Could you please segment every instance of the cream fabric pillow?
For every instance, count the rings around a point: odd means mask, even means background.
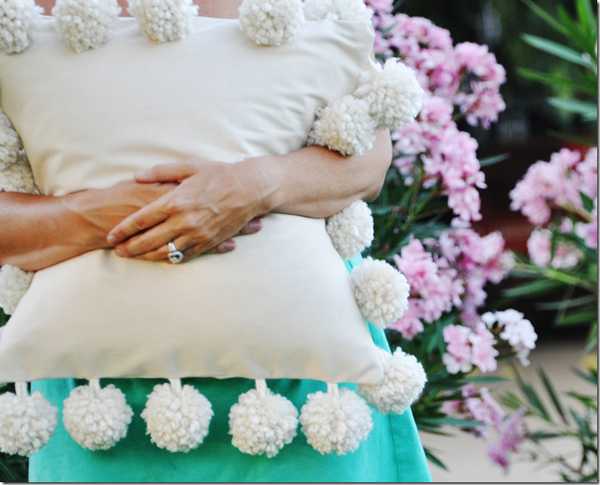
[[[36,273],[31,286],[0,336],[0,381],[26,381],[44,378],[158,377],[171,378],[191,377],[308,378],[331,382],[378,383],[383,377],[381,358],[352,294],[349,274],[326,233],[324,220],[270,213],[260,233],[239,239],[234,253],[203,256],[179,266],[120,259],[108,250],[94,251]],[[44,194],[61,195],[82,189],[106,187],[131,178],[134,171],[195,156],[233,164],[251,156],[288,153],[305,145],[317,108],[352,91],[362,70],[368,64],[374,35],[369,22],[332,20],[304,23],[295,41],[278,47],[258,46],[240,32],[237,20],[195,17],[192,32],[182,41],[158,45],[151,42],[138,31],[133,18],[120,18],[112,39],[101,48],[76,54],[54,33],[54,19],[46,17],[35,42],[21,55],[0,55],[1,104],[23,140],[38,185]]]

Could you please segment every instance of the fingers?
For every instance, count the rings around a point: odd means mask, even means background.
[[[252,220],[248,223],[239,231],[237,235],[245,235],[254,234],[258,232],[262,229],[263,225],[262,221],[258,218]]]
[[[157,165],[146,171],[138,172],[134,175],[136,182],[141,183],[154,183],[159,182],[163,183],[168,182],[179,182],[195,174],[197,170],[196,164],[191,160],[188,161],[175,163]]]
[[[181,250],[184,255],[183,263],[203,254],[222,254],[230,252],[234,250],[236,246],[235,240],[229,239],[208,250],[203,250],[203,246],[197,245]],[[169,251],[167,244],[158,250],[146,253],[132,258],[133,259],[158,262],[166,262],[170,263],[168,256]],[[179,238],[174,241],[177,248],[184,248],[183,238]]]
[[[115,227],[111,230],[107,237],[108,244],[115,246],[134,235],[150,228],[169,218],[170,214],[166,204],[167,198],[170,194],[166,195],[149,204],[123,220]]]

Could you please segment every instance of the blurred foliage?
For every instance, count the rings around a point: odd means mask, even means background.
[[[598,482],[598,459],[597,406],[596,386],[598,377],[597,369],[589,368],[583,371],[572,367],[572,373],[592,386],[593,394],[584,394],[572,391],[562,393],[570,398],[568,406],[561,397],[542,368],[538,368],[538,374],[546,395],[546,402],[552,403],[552,408],[547,408],[542,397],[531,384],[524,381],[514,365],[512,369],[522,395],[521,397],[509,392],[501,397],[502,404],[513,409],[526,408],[525,416],[529,416],[528,423],[539,422],[541,426],[528,430],[527,439],[535,448],[530,454],[536,461],[540,460],[543,467],[552,466],[563,482]],[[561,453],[555,454],[548,450],[545,445],[546,441],[561,439],[566,443],[561,446]]]
[[[562,37],[562,42],[557,42],[544,37],[528,34],[521,35],[524,41],[542,53],[540,57],[557,59],[564,68],[560,73],[522,68],[518,71],[526,78],[552,86],[559,94],[549,97],[548,102],[550,106],[576,117],[591,126],[595,134],[598,128],[597,97],[598,93],[597,42],[597,14],[590,0],[573,0],[575,13],[570,14],[563,5],[557,5],[555,16],[549,13],[530,0],[523,0],[524,4],[551,29]],[[573,223],[584,220],[593,209],[593,201],[581,192],[582,204],[587,213],[575,210],[557,214],[550,227],[552,231],[551,257],[560,243],[572,244],[585,255],[583,261],[574,268],[563,269],[545,268],[534,265],[525,256],[520,256],[511,276],[531,280],[504,291],[503,304],[526,298],[534,298],[558,289],[563,293],[556,302],[534,303],[536,308],[555,312],[554,324],[560,326],[589,325],[587,350],[591,350],[597,343],[598,311],[598,251],[588,247],[581,238],[572,233],[559,232],[558,228],[563,217],[569,217]],[[586,145],[597,146],[597,136],[587,141]],[[572,135],[560,135],[564,138],[572,139]]]

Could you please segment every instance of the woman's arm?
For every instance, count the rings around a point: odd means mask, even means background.
[[[160,165],[148,171],[136,175],[136,180],[143,183],[178,182],[179,186],[158,200],[129,217],[113,229],[109,235],[108,242],[114,245],[119,256],[158,261],[167,260],[167,242],[172,241],[184,252],[186,260],[199,255],[232,235],[251,218],[270,212],[279,212],[312,217],[328,217],[338,212],[357,199],[371,200],[377,196],[383,184],[392,159],[390,136],[388,130],[378,132],[374,147],[362,155],[344,156],[322,147],[306,147],[286,155],[270,157],[258,157],[234,164],[228,164],[201,160],[182,163]]]

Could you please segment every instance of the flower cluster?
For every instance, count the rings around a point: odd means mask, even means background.
[[[483,323],[479,323],[474,329],[460,325],[448,325],[443,330],[443,334],[444,340],[447,344],[447,352],[443,354],[442,359],[449,373],[455,374],[459,372],[469,373],[475,365],[483,372],[494,372],[497,368],[496,356],[500,353],[494,347],[496,341],[493,335],[486,327]]]
[[[473,327],[481,320],[476,308],[484,305],[487,295],[483,288],[487,282],[498,283],[505,278],[514,264],[514,256],[504,249],[505,242],[500,232],[494,232],[482,237],[471,229],[462,228],[442,232],[438,239],[428,238],[422,242],[411,236],[409,243],[403,247],[399,255],[394,256],[396,266],[406,277],[411,289],[408,308],[401,318],[390,327],[402,333],[404,338],[411,339],[423,330],[423,322],[432,323],[440,318],[442,314],[455,308],[459,310],[462,322]]]
[[[462,387],[461,392],[463,399],[446,401],[442,407],[442,411],[449,416],[461,419],[474,420],[483,424],[483,426],[464,429],[483,439],[487,442],[487,453],[491,460],[507,471],[509,463],[508,458],[510,452],[515,452],[526,436],[526,428],[523,419],[526,408],[521,408],[507,417],[503,409],[493,398],[486,388],[482,388],[478,391],[473,384],[468,384]]]
[[[511,209],[520,211],[534,225],[543,225],[551,220],[553,213],[574,212],[584,210],[580,191],[591,199],[597,198],[597,149],[592,149],[584,156],[578,151],[570,150],[565,148],[552,155],[549,162],[539,161],[530,166],[525,175],[509,194],[511,201]]]
[[[468,133],[460,131],[452,118],[452,107],[442,97],[429,95],[424,98],[423,107],[416,121],[396,131],[393,136],[398,157],[394,163],[405,177],[405,185],[412,184],[419,171],[417,161],[421,159],[423,172],[422,181],[424,187],[428,188],[439,182],[444,193],[448,198],[448,204],[456,216],[452,222],[453,226],[467,226],[470,221],[477,221],[481,219],[479,194],[477,188],[482,189],[487,187],[477,156],[478,143]]]
[[[531,350],[535,348],[535,343],[537,339],[537,335],[531,322],[524,318],[524,314],[513,309],[508,310],[487,312],[482,315],[481,319],[490,330],[499,332],[499,338],[507,342],[517,354],[518,359],[523,366],[529,366],[528,356]]]
[[[505,104],[499,92],[500,86],[507,80],[504,68],[498,64],[494,54],[489,52],[487,47],[468,42],[453,45],[453,41],[448,31],[434,25],[430,20],[419,17],[410,17],[404,14],[390,15],[379,2],[369,2],[375,11],[374,24],[376,32],[375,47],[376,52],[384,57],[397,56],[415,70],[423,88],[435,95],[444,98],[449,104],[457,107],[460,113],[466,117],[468,123],[472,125],[480,124],[486,128],[496,121],[499,113],[505,109]]]

